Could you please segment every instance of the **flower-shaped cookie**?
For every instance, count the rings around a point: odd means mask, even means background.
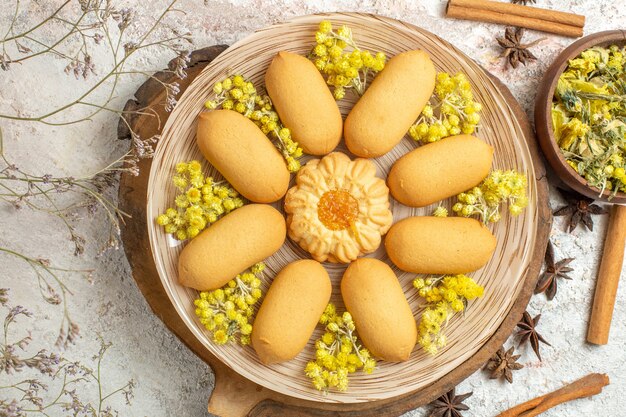
[[[392,214],[389,208],[389,191],[384,181],[376,176],[375,164],[366,159],[357,159],[353,161],[344,153],[334,152],[320,159],[311,160],[297,174],[296,185],[289,190],[285,199],[285,210],[287,214],[288,235],[319,262],[327,261],[348,263],[367,253],[371,253],[379,247],[382,235],[386,234],[392,223]]]

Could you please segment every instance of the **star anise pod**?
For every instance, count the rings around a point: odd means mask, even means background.
[[[545,255],[546,270],[539,279],[535,291],[535,295],[544,292],[549,300],[552,300],[555,296],[557,289],[558,278],[561,278],[569,280],[573,279],[566,274],[573,271],[573,268],[567,266],[576,258],[566,258],[556,262],[555,261],[553,244],[549,240]]]
[[[536,327],[542,314],[540,314],[532,318],[529,313],[525,310],[521,321],[516,325],[520,329],[516,334],[521,337],[518,347],[529,341],[533,350],[541,362],[541,360],[539,343],[541,342],[549,346],[552,346],[537,332]]]
[[[453,389],[435,400],[430,405],[432,409],[429,417],[463,417],[461,411],[469,410],[469,407],[462,402],[474,394],[471,392],[455,396],[455,387]]]
[[[512,371],[521,369],[525,366],[517,362],[521,355],[513,355],[514,351],[514,346],[505,352],[504,347],[501,347],[487,363],[483,369],[487,370],[491,372],[490,379],[497,379],[503,377],[511,384],[513,381]]]
[[[536,0],[512,0],[510,1],[514,4],[518,4],[527,5],[528,3],[535,4],[536,2]]]
[[[537,59],[528,48],[532,47],[544,39],[545,38],[537,39],[531,43],[525,44],[521,43],[524,33],[524,28],[519,28],[515,29],[511,27],[507,27],[505,30],[505,36],[496,38],[498,43],[504,50],[500,57],[507,58],[509,63],[513,68],[517,68],[520,62],[525,66],[529,61],[533,61]]]
[[[567,205],[559,208],[552,213],[556,216],[570,216],[566,231],[570,233],[580,224],[583,224],[589,231],[593,231],[593,222],[592,215],[596,215],[607,214],[609,211],[595,204],[593,204],[594,200],[574,192],[558,188],[558,190],[566,201]]]

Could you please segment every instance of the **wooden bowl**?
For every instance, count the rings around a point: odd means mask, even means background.
[[[569,60],[576,57],[585,50],[594,46],[608,46],[612,44],[624,45],[626,41],[626,30],[612,30],[597,33],[584,37],[573,43],[558,55],[543,77],[539,87],[535,105],[535,126],[540,145],[546,158],[558,176],[570,187],[581,194],[594,199],[608,201],[611,193],[608,189],[601,193],[599,188],[589,185],[586,179],[582,176],[568,164],[554,137],[551,115],[551,108],[555,89],[559,78],[566,68]],[[610,199],[611,203],[626,204],[626,193],[620,192]]]
[[[534,287],[547,240],[548,220],[544,171],[526,127],[525,118],[508,92],[504,92],[482,68],[456,48],[429,32],[399,21],[378,16],[350,13],[332,13],[322,15],[304,16],[260,30],[228,48],[200,73],[186,90],[167,120],[150,168],[144,219],[148,228],[149,245],[161,283],[177,313],[188,329],[204,348],[227,366],[247,379],[276,392],[325,407],[365,407],[369,401],[390,401],[422,390],[429,393],[430,399],[480,367],[510,334]],[[457,315],[450,320],[446,332],[450,343],[434,358],[416,346],[409,361],[402,363],[381,362],[373,374],[356,373],[351,377],[349,390],[344,393],[332,391],[325,396],[314,389],[302,369],[314,356],[314,342],[323,330],[318,327],[306,348],[294,360],[269,366],[261,364],[253,349],[236,345],[216,345],[195,316],[193,301],[198,291],[180,286],[177,277],[177,260],[184,243],[172,240],[153,219],[172,204],[176,191],[170,181],[176,162],[193,159],[203,160],[195,141],[197,117],[211,93],[213,84],[229,73],[240,72],[260,87],[268,64],[278,51],[285,50],[301,54],[307,54],[314,43],[314,34],[320,21],[325,19],[351,27],[355,38],[364,49],[385,52],[389,57],[410,49],[424,49],[431,55],[437,70],[451,72],[463,71],[469,79],[477,101],[482,103],[482,129],[477,135],[495,148],[494,169],[516,169],[527,175],[529,206],[519,217],[504,215],[501,221],[488,226],[499,241],[493,257],[485,267],[470,275],[485,288],[485,298],[473,301],[464,316]],[[274,275],[290,262],[308,255],[289,239],[278,252],[266,260],[267,272],[263,285],[266,289]],[[374,160],[380,177],[385,178],[393,162],[417,146],[408,136],[389,153]],[[418,320],[424,307],[411,284],[415,275],[403,272],[392,265]],[[325,263],[334,285],[332,299],[339,309],[344,309],[338,284],[347,265]],[[414,215],[430,215],[437,205],[413,210],[391,199],[391,206],[395,221]],[[355,95],[349,95],[338,103],[345,117],[356,101]],[[391,264],[382,246],[378,251],[370,255]],[[219,173],[205,161],[204,171],[219,178]],[[452,198],[442,202],[448,209],[454,203]],[[343,142],[337,149],[346,152]],[[283,211],[280,201],[274,207]]]

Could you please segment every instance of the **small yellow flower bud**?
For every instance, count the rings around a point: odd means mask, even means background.
[[[342,25],[337,31],[338,36],[349,39],[351,38],[351,30],[347,27],[348,26]]]
[[[292,157],[288,157],[290,158],[287,158],[287,167],[289,172],[297,172],[300,168],[301,166],[300,162],[296,159]]]
[[[243,76],[239,75],[235,75],[232,80],[234,86],[237,87],[243,87],[245,83]]]
[[[345,86],[349,83],[349,79],[346,77],[342,75],[337,75],[335,78],[335,84],[338,86]]]
[[[313,53],[318,56],[321,57],[325,57],[328,55],[328,51],[327,47],[323,44],[319,44],[313,49]]]
[[[449,116],[448,117],[447,119],[450,125],[456,127],[458,126],[460,122],[460,118],[457,115],[453,114]]]
[[[186,231],[182,229],[181,229],[177,231],[175,235],[177,240],[182,240],[180,241],[186,240],[188,236]]]
[[[213,338],[213,340],[218,344],[224,344],[228,342],[228,337],[227,333],[223,330],[218,330],[214,333]]]
[[[441,206],[440,206],[436,208],[433,213],[433,216],[438,217],[447,217],[448,215],[448,211],[445,207]]]
[[[327,33],[331,32],[332,28],[332,25],[330,21],[325,20],[321,22],[320,21],[319,30],[319,31],[323,33]]]
[[[232,78],[228,77],[222,81],[222,86],[224,90],[229,90],[231,89],[233,84],[232,82]]]
[[[468,115],[468,119],[467,117],[468,122],[475,125],[478,124],[478,123],[480,119],[480,115],[478,113],[475,113]]]
[[[188,189],[186,193],[187,201],[190,203],[198,203],[201,199],[202,195],[200,190],[197,188],[193,187]]]
[[[235,104],[234,110],[241,114],[243,114],[245,113],[247,109],[246,106],[243,102],[240,101]]]
[[[163,226],[167,225],[170,221],[170,219],[167,215],[163,214],[161,215],[159,215],[156,219],[157,224]]]
[[[239,88],[234,88],[230,91],[230,95],[234,100],[238,100],[242,98],[243,94],[242,90]]]
[[[276,129],[277,127],[277,123],[275,121],[271,120],[269,121],[268,121],[266,125],[265,125],[268,130],[268,131],[272,131]]]
[[[181,208],[185,208],[189,206],[189,201],[188,201],[186,196],[184,195],[180,195],[175,198],[175,202],[176,206]]]
[[[328,40],[332,41],[327,34],[320,32],[316,32],[315,35],[316,43],[325,45]]]
[[[256,94],[256,89],[252,83],[250,82],[246,82],[242,89],[244,93],[249,95],[251,96]]]
[[[187,163],[183,162],[178,162],[180,163],[177,163],[175,168],[177,173],[182,174],[186,172],[188,167]]]
[[[331,47],[328,52],[331,58],[337,58],[341,55],[342,51],[342,50],[339,46],[335,45]]]
[[[188,171],[191,173],[200,173],[202,167],[200,162],[196,160],[193,160],[188,163]]]
[[[459,127],[453,126],[449,131],[450,135],[459,135],[461,133],[461,129]]]
[[[352,67],[350,68],[348,68],[345,73],[346,77],[351,78],[356,78],[358,75],[358,70]]]
[[[523,210],[522,207],[521,207],[517,205],[513,204],[509,206],[509,212],[514,216],[516,216],[522,213]]]
[[[344,98],[345,96],[345,89],[342,87],[336,87],[333,93],[333,95],[336,100],[340,100]]]
[[[346,312],[343,313],[342,318],[342,319],[344,323],[348,323],[352,321],[352,317],[350,313],[346,311]]]
[[[422,113],[422,114],[424,117],[431,118],[433,117],[433,110],[432,106],[428,105],[427,105],[423,108]]]

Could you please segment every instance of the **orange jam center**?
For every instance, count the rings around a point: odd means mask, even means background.
[[[330,230],[342,230],[350,228],[354,223],[358,215],[358,202],[349,192],[341,190],[332,190],[323,194],[318,204],[318,217],[323,224]]]

